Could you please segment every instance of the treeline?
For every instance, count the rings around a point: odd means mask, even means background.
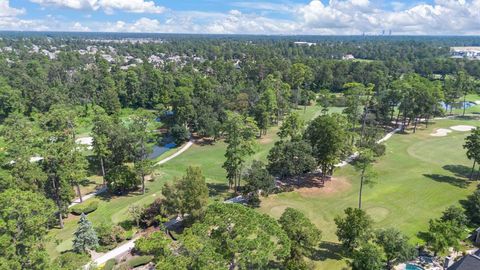
[[[446,50],[423,43],[334,43],[330,46],[302,47],[284,41],[204,40],[173,41],[160,44],[113,44],[121,57],[129,54],[144,60],[127,70],[106,61],[101,54],[82,55],[71,50],[91,43],[83,41],[54,39],[41,41],[63,50],[54,61],[40,54],[31,54],[24,45],[32,41],[19,41],[16,52],[1,52],[0,57],[0,115],[2,137],[5,142],[0,173],[0,224],[9,224],[0,228],[0,269],[51,269],[44,247],[46,230],[61,223],[85,175],[88,164],[96,164],[110,191],[121,194],[140,187],[144,193],[146,176],[151,173],[152,165],[148,159],[151,130],[146,126],[150,120],[158,116],[178,143],[188,140],[191,132],[200,137],[223,138],[227,144],[224,166],[231,189],[253,198],[263,191],[268,192],[274,184],[273,177],[285,178],[301,175],[320,168],[324,182],[332,174],[336,163],[358,150],[360,159],[354,167],[361,172],[361,184],[370,182],[371,165],[384,150],[375,143],[385,129],[400,125],[404,128],[428,123],[428,119],[445,113],[440,103],[452,104],[478,89],[479,62],[439,58]],[[271,151],[266,164],[255,162],[247,168],[247,158],[253,154],[255,138],[265,135],[269,127],[281,123],[280,140]],[[94,161],[89,163],[76,142],[79,120],[91,117]],[[297,255],[289,253],[287,236],[275,222],[245,211],[257,222],[255,229],[262,238],[270,236],[269,226],[284,236],[285,248],[279,251],[279,262]],[[177,62],[169,62],[157,68],[147,62],[148,54],[161,52],[203,57],[201,61],[186,58]],[[322,114],[310,123],[302,123],[294,111],[315,101],[322,107]],[[384,59],[385,49],[391,49],[392,59],[370,61],[343,61],[335,59],[347,52],[355,53],[365,49],[365,58]],[[118,119],[122,108],[147,109],[155,114],[138,115],[129,126]],[[265,266],[269,263],[263,257],[251,264],[235,257],[236,250],[226,250],[221,263]],[[193,225],[192,237],[205,237],[205,225]],[[235,210],[223,205],[210,208],[229,217]],[[166,187],[164,196],[180,197],[178,188]],[[197,215],[174,204],[169,207],[181,215],[188,213],[193,217]],[[327,113],[331,107],[344,107],[343,115]],[[208,239],[213,247],[223,238]],[[230,230],[226,223],[222,236]],[[243,179],[247,184],[240,188]]]

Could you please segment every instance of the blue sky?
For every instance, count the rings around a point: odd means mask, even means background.
[[[0,30],[40,30],[65,31],[153,32],[194,33],[263,34],[359,34],[363,33],[376,34],[391,30],[393,34],[428,34],[432,35],[453,34],[475,35],[480,34],[480,0],[428,0],[424,1],[410,0],[406,1],[364,0],[264,0],[256,1],[246,0],[72,0],[0,0]]]

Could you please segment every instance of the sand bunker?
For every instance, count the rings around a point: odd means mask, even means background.
[[[436,129],[435,133],[431,133],[430,136],[438,137],[442,137],[447,135],[449,133],[453,131],[449,129],[439,128],[441,129]]]
[[[459,125],[457,126],[453,126],[449,128],[456,131],[470,131],[475,128],[474,126],[464,125]]]
[[[76,139],[76,143],[85,147],[89,150],[93,149],[92,145],[93,143],[93,138],[91,137],[84,137]]]
[[[78,138],[76,141],[77,144],[87,145],[90,146],[93,144],[93,138],[91,137],[81,137],[83,138]]]
[[[480,100],[477,100],[473,102],[476,103],[474,104],[480,105]]]

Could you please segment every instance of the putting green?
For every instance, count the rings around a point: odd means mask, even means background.
[[[416,134],[397,134],[387,141],[387,153],[374,165],[379,177],[375,186],[365,188],[363,194],[363,207],[372,217],[377,228],[393,227],[402,231],[410,237],[413,244],[420,243],[416,233],[427,229],[429,219],[438,217],[445,208],[463,199],[475,189],[475,183],[469,183],[467,178],[471,163],[465,156],[465,151],[462,146],[465,138],[469,133],[454,131],[445,137],[433,137],[429,134],[440,128],[446,128],[456,125],[474,125],[475,120],[438,120],[434,125],[430,125],[428,129],[423,126],[418,129]],[[287,207],[292,207],[304,212],[323,232],[323,240],[329,243],[328,248],[322,250],[323,257],[315,261],[317,269],[341,269],[346,266],[345,260],[338,256],[337,250],[334,219],[336,215],[341,215],[346,207],[358,207],[359,176],[350,165],[335,171],[332,186],[336,183],[336,179],[346,179],[350,184],[349,188],[345,189],[345,185],[338,182],[339,186],[343,187],[341,192],[323,194],[317,191],[317,196],[302,196],[303,190],[280,194],[263,199],[259,211],[278,217],[281,215],[281,210]]]
[[[424,162],[437,165],[454,164],[460,162],[466,165],[469,163],[465,157],[465,150],[463,149],[464,139],[467,136],[468,132],[462,132],[454,131],[443,137],[424,139],[417,142],[408,147],[408,152],[411,156],[423,161]],[[463,154],[460,160],[457,160],[458,156],[457,152]]]

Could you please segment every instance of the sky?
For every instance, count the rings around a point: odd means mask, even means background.
[[[393,1],[379,0],[240,0],[0,0],[0,30],[46,31],[129,32],[167,33],[249,34],[284,35],[355,35],[362,34],[377,35],[383,33],[397,35],[480,35],[480,0],[397,0]]]

